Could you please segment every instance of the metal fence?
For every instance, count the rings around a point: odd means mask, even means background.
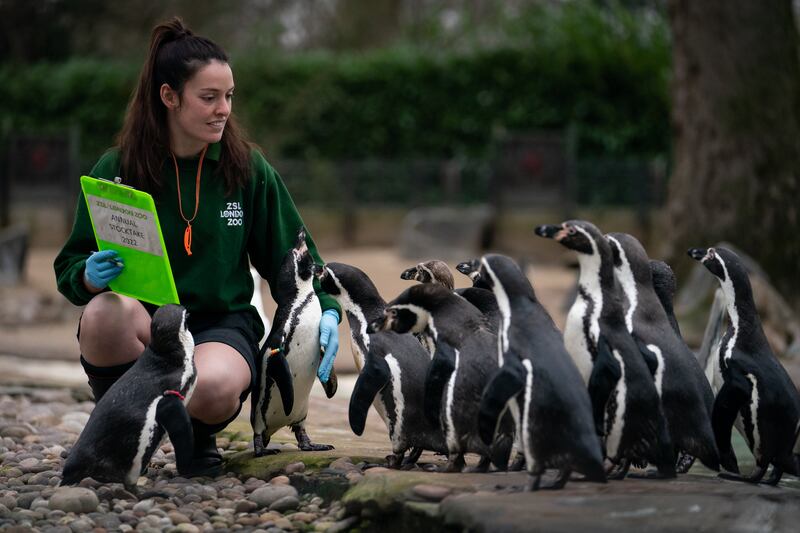
[[[567,137],[556,133],[515,135],[498,145],[493,158],[480,160],[463,158],[446,159],[424,158],[346,160],[271,160],[272,164],[280,173],[297,204],[317,206],[347,212],[365,206],[391,206],[410,208],[421,206],[489,204],[499,209],[548,207],[568,209],[574,206],[607,206],[630,207],[643,214],[665,202],[666,168],[662,160],[626,159],[576,159]],[[9,205],[13,202],[36,202],[63,210],[70,224],[82,165],[78,162],[79,140],[75,131],[59,135],[29,135],[6,138],[1,152],[5,157],[0,162],[0,226],[8,223]]]

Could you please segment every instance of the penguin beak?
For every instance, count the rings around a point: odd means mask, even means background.
[[[692,248],[687,251],[688,255],[695,260],[702,262],[706,256],[709,250],[702,248]]]
[[[405,270],[401,273],[400,278],[404,280],[414,280],[417,272],[417,267],[415,266],[416,267],[412,267]]]
[[[467,261],[460,263],[456,266],[456,270],[465,275],[471,278],[473,274],[479,269],[476,259],[471,261]]]
[[[541,225],[536,227],[534,231],[536,235],[542,237],[551,239],[555,239],[557,234],[562,230],[562,227],[558,225]]]

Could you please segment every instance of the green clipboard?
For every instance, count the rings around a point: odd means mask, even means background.
[[[179,300],[153,199],[150,194],[110,181],[83,175],[80,179],[99,251],[111,249],[117,251],[125,265],[121,274],[108,284],[112,291],[160,306],[172,303],[178,304]]]

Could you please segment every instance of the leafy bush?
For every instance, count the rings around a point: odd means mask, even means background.
[[[235,109],[253,138],[263,146],[270,157],[348,159],[405,157],[409,156],[491,158],[493,142],[509,132],[576,126],[580,156],[647,156],[666,153],[669,147],[669,109],[668,98],[669,42],[666,22],[658,14],[595,7],[592,3],[575,2],[562,5],[532,8],[507,27],[509,34],[496,48],[454,52],[424,50],[406,47],[343,55],[313,54],[268,57],[258,52],[235,57],[233,64],[237,86]],[[93,160],[111,142],[120,125],[139,65],[74,59],[64,63],[23,66],[0,65],[0,127],[4,131],[51,131],[78,124],[81,130],[83,155]]]

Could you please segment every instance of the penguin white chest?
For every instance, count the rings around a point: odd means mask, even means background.
[[[270,434],[282,427],[299,423],[305,419],[308,411],[308,399],[316,377],[321,357],[319,338],[319,326],[321,315],[321,311],[318,300],[315,298],[288,322],[286,334],[287,342],[287,360],[293,380],[294,398],[294,406],[288,417],[284,414],[279,391],[274,383],[270,392],[270,403],[267,417],[268,423],[268,430]],[[293,325],[295,330],[290,331]]]
[[[569,311],[566,323],[564,339],[566,348],[577,367],[585,383],[588,384],[589,379],[593,368],[593,363],[589,346],[589,341],[585,327],[587,318],[586,316],[590,308],[589,304],[582,294],[578,294],[575,302]]]

